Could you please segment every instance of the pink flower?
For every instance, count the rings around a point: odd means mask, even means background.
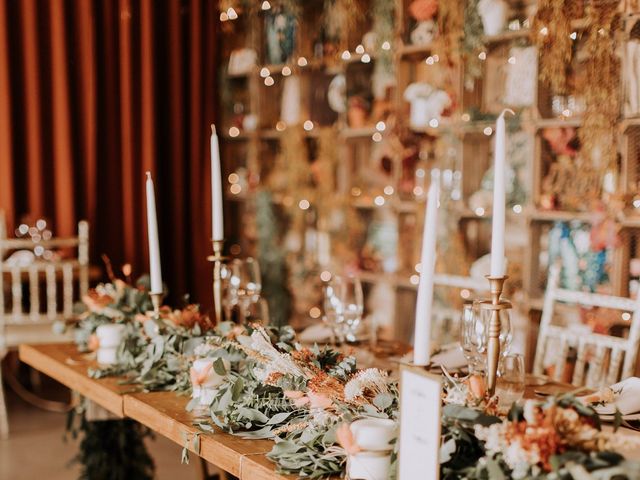
[[[288,398],[294,400],[304,397],[304,393],[300,391],[297,391],[287,390],[282,393]]]
[[[193,368],[195,367],[190,367],[190,377],[192,385],[196,386],[200,386],[204,384],[214,364],[208,363],[202,370],[198,371]]]
[[[336,438],[338,442],[350,456],[359,453],[361,450],[360,446],[356,443],[355,439],[352,432],[351,432],[349,424],[343,422],[336,431]]]
[[[96,351],[99,349],[100,343],[98,338],[96,334],[91,334],[88,340],[87,346],[90,351]]]
[[[310,401],[310,399],[308,397],[304,396],[300,398],[293,401],[293,402],[296,407],[301,407],[309,403]]]
[[[330,398],[324,394],[309,392],[307,395],[310,401],[311,408],[326,409],[330,408],[332,406],[332,402]]]

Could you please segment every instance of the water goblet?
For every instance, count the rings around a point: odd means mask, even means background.
[[[261,287],[261,278],[259,265],[257,260],[251,257],[249,257],[243,260],[236,259],[231,263],[232,270],[230,280],[230,288],[232,296],[237,297],[237,302],[240,312],[240,317],[243,323],[247,320],[248,312],[249,307],[260,299]]]
[[[518,401],[523,397],[525,390],[525,379],[524,360],[521,354],[510,353],[504,356],[500,361],[498,375],[496,382],[496,394],[498,397],[498,408],[503,412],[508,411],[512,404]]]

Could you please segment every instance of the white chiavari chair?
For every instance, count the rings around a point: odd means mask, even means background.
[[[89,243],[88,224],[85,220],[78,223],[78,237],[55,238],[39,243],[46,249],[78,250],[76,255],[50,261],[38,260],[24,263],[7,261],[10,255],[21,250],[33,250],[35,244],[29,239],[19,239],[7,238],[4,219],[0,217],[0,363],[10,349],[16,348],[22,343],[52,343],[69,341],[70,336],[53,333],[53,322],[68,320],[73,314],[73,304],[87,292],[89,281]],[[8,437],[8,419],[2,383],[2,371],[0,367],[0,437]]]
[[[598,387],[615,383],[622,379],[632,376],[634,372],[640,340],[640,294],[636,299],[568,290],[559,287],[560,266],[556,264],[550,268],[534,362],[534,374],[543,374],[545,365],[551,356],[553,368],[553,379],[559,381],[563,379],[568,363],[569,349],[574,349],[577,354],[571,377],[571,384],[578,386]],[[584,307],[601,307],[631,313],[627,338],[594,333],[579,333],[565,326],[552,325],[557,302]]]

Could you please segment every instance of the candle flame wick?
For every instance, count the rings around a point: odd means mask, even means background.
[[[146,174],[147,179],[150,180],[151,180],[151,172],[149,171],[147,171]]]
[[[212,134],[215,135],[216,133],[216,128],[214,124],[212,122],[211,126]]]

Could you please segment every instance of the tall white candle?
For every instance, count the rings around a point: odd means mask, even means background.
[[[162,283],[159,244],[157,223],[157,219],[154,186],[150,171],[146,173],[147,178],[146,183],[147,215],[149,251],[149,256],[151,283],[151,293],[163,293]]]
[[[417,297],[414,340],[414,365],[429,365],[430,357],[431,316],[433,295],[433,282],[436,254],[437,218],[438,212],[437,208],[439,189],[439,177],[432,172],[432,179],[428,194],[422,245],[420,278]]]
[[[514,113],[510,110],[506,109],[502,111],[497,120],[496,127],[494,153],[494,181],[492,227],[491,258],[491,266],[490,273],[493,278],[505,275],[504,265],[505,251],[505,218],[506,198],[505,194],[506,184],[505,176],[506,166],[506,132],[504,116],[506,112]]]
[[[211,177],[212,199],[212,240],[223,240],[224,236],[223,204],[222,201],[222,191],[221,172],[219,146],[215,125],[211,125],[212,132],[210,141],[211,153]]]

